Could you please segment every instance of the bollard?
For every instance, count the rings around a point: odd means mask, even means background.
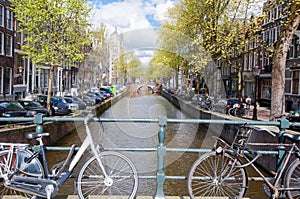
[[[34,116],[34,122],[36,125],[36,133],[43,133],[43,114],[39,114],[41,113],[37,114]]]
[[[164,144],[166,132],[167,118],[166,116],[160,116],[159,119],[159,130],[158,135],[159,143],[157,149],[158,160],[157,177],[157,183],[155,197],[153,198],[158,199],[165,199],[164,188],[165,175],[164,170],[164,166],[166,150],[165,144]]]

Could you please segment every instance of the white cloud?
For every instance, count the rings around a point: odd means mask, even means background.
[[[159,21],[161,21],[166,20],[166,16],[168,9],[174,5],[174,1],[167,1],[163,3],[157,5],[155,19]]]
[[[152,26],[153,20],[159,20],[165,19],[165,14],[169,8],[173,5],[174,1],[168,0],[125,0],[121,2],[114,2],[107,4],[103,5],[97,1],[93,2],[90,0],[90,2],[93,6],[91,21],[95,27],[99,27],[99,24],[102,23],[106,24],[109,30],[112,31],[117,27],[122,32],[135,29],[148,28]],[[149,16],[152,16],[152,20]]]
[[[130,51],[136,49],[141,49],[145,48],[152,49],[152,52],[156,47],[157,32],[151,27],[157,26],[158,22],[165,19],[165,15],[168,9],[173,5],[175,0],[126,0],[119,2],[114,2],[103,5],[100,0],[89,0],[93,7],[91,18],[91,22],[95,28],[99,27],[102,22],[106,25],[109,34],[113,32],[116,27],[119,33],[123,33],[124,39],[124,45],[125,49]],[[140,57],[143,64],[147,64],[151,57],[151,55],[147,56],[139,54]]]

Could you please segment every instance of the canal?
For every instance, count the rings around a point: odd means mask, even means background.
[[[136,123],[103,123],[104,132],[98,130],[102,128],[99,123],[92,123],[91,127],[93,131],[94,140],[102,144],[105,148],[124,147],[155,148],[158,144],[158,124]],[[190,118],[161,96],[151,93],[146,89],[135,95],[128,95],[112,106],[99,117],[106,118],[153,118],[157,119],[160,115],[165,115],[169,118],[184,119]],[[209,132],[209,127],[193,124],[169,124],[167,127],[166,139],[165,141],[166,147],[177,148],[211,148],[214,142],[206,136]],[[199,156],[199,154],[193,153],[182,153],[168,152],[166,155],[165,171],[166,175],[175,175],[186,176],[192,164]],[[157,156],[156,152],[125,152],[136,165],[139,175],[156,175],[157,160]],[[188,195],[187,191],[186,180],[165,180],[165,195],[173,195],[184,196]],[[141,179],[139,183],[138,195],[154,195],[156,186],[155,180],[149,179]],[[79,146],[84,138],[84,136],[75,132],[69,134],[56,145],[61,146],[69,146],[74,143]],[[257,198],[267,198],[262,191],[262,183],[250,182],[246,197]],[[48,151],[49,164],[53,164],[59,160],[63,160],[66,156],[67,152]],[[60,190],[61,195],[65,195],[74,194],[74,180],[70,179]],[[82,124],[78,124],[78,129],[82,128]]]

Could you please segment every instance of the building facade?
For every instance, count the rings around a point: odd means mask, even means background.
[[[258,102],[264,105],[270,105],[271,101],[272,79],[272,56],[274,49],[279,39],[283,23],[287,17],[283,14],[287,4],[281,4],[277,6],[269,6],[268,2],[266,2],[263,7],[263,11],[266,15],[261,24],[257,23],[256,25],[260,27],[256,34],[251,36],[251,38],[245,38],[249,41],[246,46],[241,60],[238,61],[243,65],[242,74],[242,97],[251,96],[253,99],[255,90]],[[300,26],[296,32],[296,33],[290,46],[286,62],[285,91],[286,99],[291,102],[291,107],[286,107],[287,111],[300,108],[300,30]],[[231,57],[230,60],[221,60],[219,64],[220,65],[221,73],[227,97],[228,97],[238,88],[237,83],[237,73],[235,65],[236,57]],[[255,76],[253,72],[253,67],[257,67],[261,68],[257,83],[255,83]]]
[[[13,75],[15,71],[14,70],[14,37],[15,33],[14,28],[14,19],[13,12],[9,9],[10,1],[6,0],[0,0],[0,100],[9,100],[14,99],[13,87],[14,79]]]

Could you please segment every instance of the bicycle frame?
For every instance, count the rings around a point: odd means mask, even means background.
[[[87,121],[85,121],[86,131],[87,134],[83,142],[78,151],[70,163],[68,168],[66,172],[62,173],[58,180],[56,181],[57,185],[61,185],[62,184],[69,178],[73,171],[76,166],[79,162],[86,150],[90,147],[93,155],[95,156],[100,167],[103,172],[105,178],[108,178],[108,176],[102,162],[100,158],[100,155],[95,146],[93,142],[90,130],[87,124]],[[39,137],[35,139],[39,142],[38,148],[35,153],[34,152],[30,158],[29,156],[29,159],[33,159],[39,156],[39,153],[42,160],[42,165],[44,169],[44,179],[48,179],[50,180],[52,176],[50,174],[46,157],[46,151],[45,146],[43,142],[43,137]],[[23,148],[28,147],[28,144],[20,144],[4,143],[0,146],[5,146],[9,147],[8,152],[5,168],[11,168],[12,164],[13,153],[16,147],[17,148]],[[0,176],[6,177],[8,175],[3,173],[1,169],[0,170]]]
[[[226,151],[230,154],[234,154],[233,155],[237,161],[241,158],[243,158],[247,163],[244,164],[240,166],[239,167],[243,168],[248,166],[251,165],[251,166],[260,176],[270,189],[274,191],[275,195],[278,195],[280,191],[283,191],[292,190],[294,189],[289,189],[282,186],[278,186],[282,177],[282,176],[288,165],[288,163],[292,155],[295,151],[299,151],[299,149],[294,142],[293,144],[271,144],[274,146],[289,146],[291,147],[287,152],[283,158],[284,158],[284,160],[282,168],[278,173],[277,171],[274,177],[275,181],[273,183],[260,171],[258,167],[254,164],[256,161],[261,155],[262,154],[258,154],[252,159],[251,159],[244,155],[246,151],[250,153],[251,151],[244,149],[238,150],[234,150],[230,147],[225,149],[225,153]],[[248,145],[260,145],[265,144],[267,143],[248,143]],[[234,167],[238,167],[234,165],[235,164],[234,162],[233,166]]]
[[[108,176],[102,162],[100,158],[99,153],[96,148],[93,142],[91,133],[89,128],[86,122],[88,121],[85,121],[86,129],[87,136],[85,138],[80,148],[70,163],[69,166],[68,170],[64,173],[63,173],[61,177],[56,181],[58,185],[60,185],[64,183],[69,177],[72,173],[74,169],[79,162],[83,155],[86,150],[90,147],[93,155],[95,156],[100,167],[104,174],[104,178],[108,178]],[[42,153],[43,161],[43,165],[45,166],[44,170],[45,169],[46,176],[49,180],[49,170],[47,164],[48,166],[46,159],[45,148],[43,143],[41,139],[40,142],[41,140],[40,149]]]

